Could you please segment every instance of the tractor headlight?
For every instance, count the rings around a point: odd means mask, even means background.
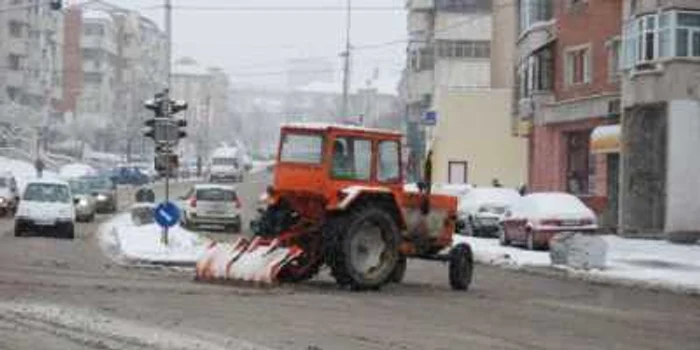
[[[102,194],[98,194],[96,197],[97,200],[100,201],[106,201],[108,199],[106,195]]]

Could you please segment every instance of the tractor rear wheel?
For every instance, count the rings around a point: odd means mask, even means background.
[[[325,231],[325,262],[330,267],[332,275],[339,285],[350,285],[353,290],[376,289],[389,282],[400,258],[398,250],[399,238],[399,231],[393,217],[384,208],[368,205],[360,205],[331,220]]]
[[[472,280],[473,258],[471,249],[468,244],[460,243],[453,247],[450,252],[449,259],[449,279],[452,289],[457,290],[467,290]]]
[[[395,268],[391,275],[391,282],[394,283],[400,283],[403,281],[405,274],[407,266],[407,259],[406,257],[402,255],[399,259]]]

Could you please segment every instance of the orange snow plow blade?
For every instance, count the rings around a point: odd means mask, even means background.
[[[294,259],[300,256],[303,252],[299,247],[283,247],[278,240],[268,240],[258,237],[250,241],[244,238],[240,238],[231,243],[213,243],[198,261],[196,265],[196,280],[207,281],[239,281],[263,284],[275,284],[278,280],[278,276],[282,268]]]

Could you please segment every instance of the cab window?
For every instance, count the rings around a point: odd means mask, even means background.
[[[377,179],[381,182],[396,182],[400,180],[400,150],[398,142],[394,141],[381,141],[378,146],[378,160]]]
[[[349,137],[339,137],[333,142],[332,165],[332,177],[341,180],[356,180],[369,181],[371,173],[371,140]]]

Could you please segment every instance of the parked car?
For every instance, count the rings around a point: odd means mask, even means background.
[[[460,198],[458,210],[458,221],[457,225],[459,232],[467,235],[480,236],[488,236],[497,237],[501,221],[506,211],[512,204],[521,199],[520,195],[516,190],[508,188],[482,187],[477,188],[473,188]]]
[[[514,243],[522,244],[529,250],[548,248],[550,239],[558,233],[567,232],[593,232],[598,229],[596,214],[576,197],[568,193],[552,192],[550,193],[534,193],[525,196],[512,205],[511,209],[507,211],[503,220],[499,238],[501,245],[507,245]]]
[[[209,225],[224,226],[225,231],[236,232],[240,232],[241,228],[241,204],[239,200],[237,192],[233,186],[206,184],[199,184],[191,187],[187,193],[180,197],[180,207],[183,212],[181,216],[183,226],[190,228],[194,228],[204,225]]]
[[[116,212],[118,208],[117,187],[115,183],[109,178],[105,176],[90,176],[79,178],[87,182],[92,195],[96,201],[96,211],[99,213],[112,213]]]
[[[91,222],[94,220],[97,208],[97,200],[92,194],[90,183],[84,179],[70,179],[68,181],[75,203],[76,221],[83,222]]]
[[[40,179],[28,182],[23,192],[16,214],[14,226],[14,235],[19,238],[30,232],[40,233],[47,233],[55,237],[74,239],[75,215],[74,203],[68,182],[57,180]]]
[[[19,200],[19,193],[17,183],[13,175],[9,173],[0,174],[0,216],[12,215],[16,212]]]

